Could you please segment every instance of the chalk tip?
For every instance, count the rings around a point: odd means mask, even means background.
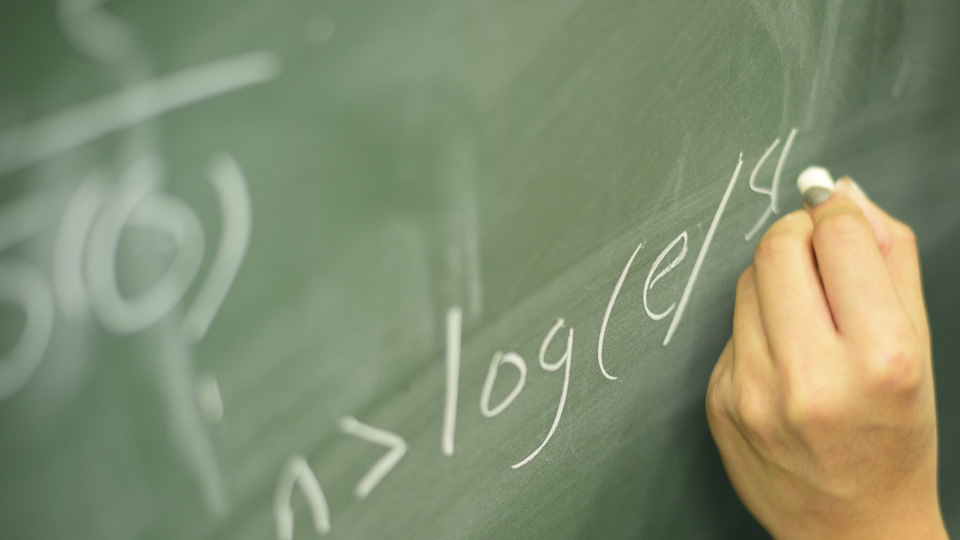
[[[812,188],[821,188],[832,192],[835,186],[832,176],[828,170],[824,168],[816,166],[811,166],[804,170],[798,177],[797,182],[797,186],[801,194]]]

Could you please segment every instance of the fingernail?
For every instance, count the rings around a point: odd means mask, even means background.
[[[825,201],[830,198],[832,191],[822,187],[810,187],[803,192],[802,195],[803,202],[808,206],[813,207]]]

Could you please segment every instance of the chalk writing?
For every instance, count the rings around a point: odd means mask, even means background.
[[[17,394],[27,383],[38,367],[50,343],[54,320],[54,303],[50,287],[40,270],[30,263],[18,260],[6,260],[0,263],[0,302],[14,305],[25,313],[25,322],[20,334],[8,351],[0,356],[0,401]],[[47,214],[46,201],[38,195],[30,195],[5,206],[0,214],[0,252],[5,251],[35,236],[41,232]]]
[[[559,423],[565,406],[569,384],[572,356],[574,333],[574,328],[569,328],[567,337],[566,348],[560,359],[554,362],[546,362],[545,357],[546,351],[555,335],[565,324],[564,319],[560,318],[550,330],[544,339],[539,350],[538,361],[541,368],[552,373],[564,367],[564,379],[556,415],[548,433],[539,446],[529,455],[510,467],[514,469],[518,469],[533,460],[547,444],[554,434]]]
[[[391,432],[362,423],[352,416],[346,416],[340,419],[339,428],[345,433],[369,442],[386,447],[388,450],[359,481],[355,489],[355,494],[358,499],[365,499],[383,479],[400,461],[408,450],[407,444],[403,438]]]
[[[102,169],[94,169],[80,184],[69,201],[64,211],[59,230],[55,240],[53,259],[53,280],[58,302],[67,316],[76,320],[83,317],[90,311],[83,275],[83,260],[89,232],[107,194],[107,173]]]
[[[202,262],[203,244],[202,226],[198,217],[181,202],[156,192],[161,176],[160,164],[153,158],[145,157],[129,167],[122,177],[113,195],[109,197],[91,229],[86,262],[86,281],[93,309],[106,329],[119,334],[128,334],[140,331],[154,324],[178,303],[194,279]],[[115,261],[121,231],[128,224],[159,230],[176,240],[178,245],[177,255],[163,276],[148,290],[132,300],[123,297],[118,289]]]
[[[239,270],[247,249],[252,227],[250,198],[242,171],[236,161],[229,154],[221,153],[210,162],[209,179],[215,189],[221,209],[222,222],[221,229],[221,242],[205,282],[198,292],[183,321],[184,332],[190,341],[195,342],[200,341],[206,334],[213,319],[223,302]]]
[[[20,391],[40,364],[50,341],[54,319],[54,305],[48,284],[37,269],[27,263],[18,261],[7,261],[0,264],[0,301],[14,304],[23,309],[27,319],[19,337],[7,353],[0,357],[0,400],[8,398]]]
[[[687,252],[687,244],[688,238],[687,231],[683,231],[680,235],[667,246],[658,256],[648,272],[645,284],[643,290],[643,303],[645,311],[650,318],[654,320],[661,320],[670,314],[676,306],[675,302],[670,305],[665,311],[659,313],[655,313],[650,310],[648,300],[648,293],[658,281],[677,266],[683,259]],[[654,277],[654,273],[659,267],[663,260],[680,241],[683,242],[681,248],[680,253],[662,270]]]
[[[620,275],[609,300],[602,321],[599,334],[597,352],[598,363],[603,376],[610,380],[616,380],[617,377],[609,374],[605,368],[603,362],[603,347],[606,330],[613,308],[623,284],[636,256],[643,247],[642,241],[635,249],[628,260]]]
[[[498,415],[509,406],[522,390],[526,381],[527,371],[526,363],[520,355],[514,352],[496,352],[492,359],[482,388],[479,405],[481,413],[488,418]],[[498,405],[491,409],[489,403],[494,385],[498,374],[499,367],[504,364],[510,364],[517,368],[520,376],[511,390]]]
[[[668,345],[681,319],[705,257],[734,186],[743,164],[743,157],[741,152],[738,163],[712,221],[710,227],[702,245],[697,259],[674,315],[673,319],[662,344]]]
[[[257,51],[190,68],[161,78],[132,85],[117,92],[32,121],[24,125],[10,127],[0,132],[0,148],[16,148],[10,155],[11,159],[0,162],[0,177],[36,164],[109,134],[192,104],[276,78],[280,72],[281,62],[275,52]]]
[[[737,165],[724,193],[710,226],[678,304],[673,304],[663,313],[654,313],[649,308],[647,293],[658,280],[677,267],[686,255],[687,247],[687,234],[685,230],[659,254],[648,273],[642,294],[645,312],[656,321],[668,316],[670,312],[674,313],[663,342],[664,346],[668,345],[680,322],[703,263],[705,257],[730,197],[743,164],[743,157],[741,152]],[[602,375],[611,381],[618,378],[610,375],[603,364],[602,350],[607,326],[615,303],[628,273],[637,255],[643,246],[642,242],[635,249],[621,273],[605,310],[598,339],[598,362]],[[668,266],[654,276],[656,271],[668,253],[682,240],[681,252]]]
[[[462,311],[458,308],[452,308],[447,311],[446,322],[446,350],[445,359],[446,377],[441,446],[443,454],[447,456],[452,456],[454,452],[454,446],[459,388],[459,384],[462,320]]]
[[[794,127],[789,134],[776,166],[771,186],[769,189],[763,188],[756,185],[755,181],[758,172],[772,151],[779,145],[780,140],[778,137],[771,146],[765,152],[752,171],[749,184],[751,189],[756,192],[770,197],[770,203],[761,217],[754,226],[745,236],[745,240],[750,241],[756,233],[760,231],[771,215],[779,213],[777,205],[777,197],[782,170],[786,159],[791,149],[798,130]]]
[[[298,486],[306,499],[313,522],[314,530],[320,535],[327,535],[331,530],[331,525],[329,509],[326,497],[314,473],[305,458],[296,454],[288,460],[281,473],[273,500],[273,506],[276,525],[276,532],[278,540],[293,540],[294,532],[294,514],[291,503],[293,489]]]
[[[217,377],[208,373],[199,376],[195,383],[197,397],[204,417],[209,423],[214,424],[222,420],[224,413],[224,407]]]

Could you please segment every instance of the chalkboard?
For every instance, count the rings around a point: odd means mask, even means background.
[[[730,488],[705,424],[704,396],[708,375],[730,332],[734,284],[767,224],[801,204],[793,186],[798,171],[815,163],[856,178],[872,197],[917,230],[933,333],[938,396],[943,511],[951,531],[960,531],[960,396],[957,269],[960,265],[960,4],[952,0],[707,1],[541,0],[277,1],[255,0],[63,0],[7,3],[0,7],[0,530],[2,538],[85,539],[190,539],[765,538]]]

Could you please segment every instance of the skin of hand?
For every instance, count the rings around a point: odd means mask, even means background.
[[[773,537],[779,540],[946,539],[937,490],[937,433],[930,343],[915,236],[907,226],[887,215],[846,178],[840,180],[832,197],[814,207],[793,212],[774,223],[758,243],[752,265],[743,272],[737,284],[732,336],[721,354],[710,379],[706,402],[709,426],[731,482],[746,506]]]

